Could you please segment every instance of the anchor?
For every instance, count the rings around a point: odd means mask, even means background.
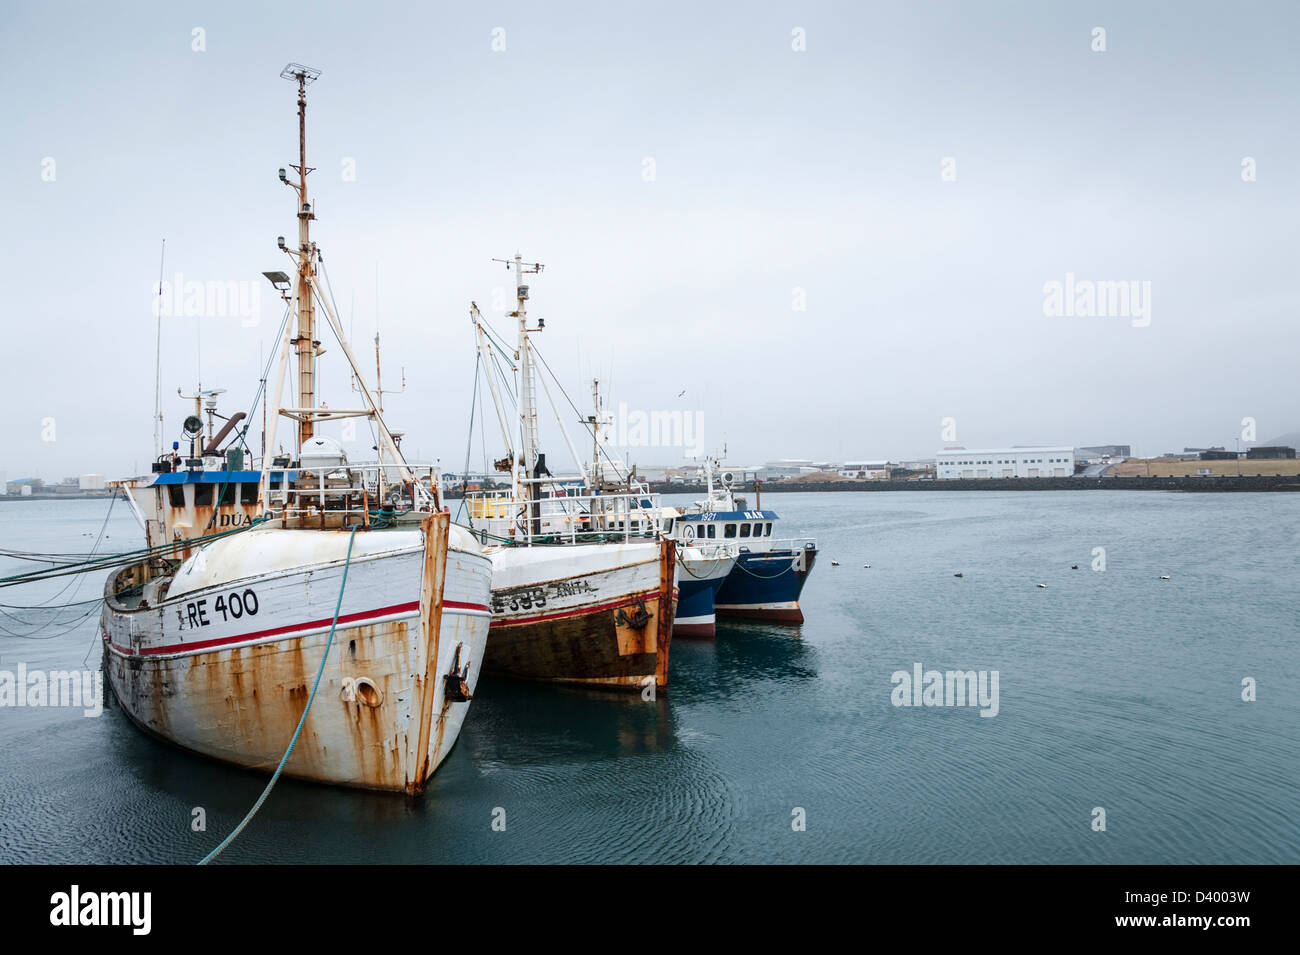
[[[629,626],[635,629],[642,629],[647,626],[652,616],[647,609],[643,598],[637,597],[633,602],[633,612],[630,617],[624,608],[620,608],[616,616],[616,624]]]
[[[472,695],[466,681],[469,673],[470,664],[466,663],[462,669],[460,662],[463,643],[458,643],[450,672],[444,675],[444,700],[448,702],[467,702],[472,700]]]

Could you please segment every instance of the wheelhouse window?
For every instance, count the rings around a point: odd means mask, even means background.
[[[747,523],[740,524],[740,537],[744,538],[750,536],[751,532],[751,525]]]
[[[772,533],[772,528],[773,526],[771,522],[767,522],[765,526],[765,536],[770,537]]]
[[[724,533],[725,538],[735,538],[737,535],[736,528],[736,524],[732,523],[725,524]]]

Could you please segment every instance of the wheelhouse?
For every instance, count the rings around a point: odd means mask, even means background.
[[[677,518],[679,537],[685,540],[737,540],[772,539],[774,525],[779,516],[775,512],[758,510],[691,514],[684,514]]]

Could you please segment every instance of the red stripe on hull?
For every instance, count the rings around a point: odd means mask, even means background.
[[[143,648],[137,652],[141,655],[154,655],[192,652],[270,637],[291,634],[306,630],[330,626],[334,622],[331,617],[314,621],[268,629],[230,637],[168,645],[163,647]],[[338,618],[338,625],[346,625],[385,616],[407,613],[418,612],[420,603],[416,601],[373,610],[342,615]],[[454,601],[444,601],[443,608],[491,612],[488,606]],[[132,651],[112,643],[114,648],[127,655],[133,655]]]

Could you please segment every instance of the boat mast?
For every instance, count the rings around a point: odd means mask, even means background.
[[[601,474],[600,459],[600,436],[603,423],[603,416],[599,391],[599,383],[598,379],[593,378],[592,384],[593,400],[593,415],[591,419],[593,442],[592,468],[590,486],[594,487],[599,483]]]
[[[521,444],[516,461],[516,470],[524,478],[531,477],[538,461],[539,449],[538,417],[536,403],[536,387],[537,371],[529,340],[530,332],[543,330],[545,324],[539,323],[538,329],[529,329],[527,325],[526,304],[530,289],[524,282],[523,275],[540,273],[544,267],[541,263],[523,263],[518,253],[513,260],[494,259],[506,264],[508,269],[513,264],[516,281],[517,309],[509,315],[517,320],[518,343],[515,358],[519,368],[519,407],[521,426]]]
[[[296,307],[297,323],[296,334],[291,343],[295,346],[298,378],[298,407],[305,410],[298,420],[298,452],[314,434],[314,415],[308,409],[315,408],[315,362],[320,350],[320,341],[315,338],[315,321],[313,297],[314,262],[315,254],[310,238],[310,222],[314,217],[307,190],[307,176],[313,169],[307,166],[305,140],[306,87],[320,76],[319,71],[297,64],[290,64],[282,71],[281,76],[297,83],[300,151],[299,164],[290,167],[299,173],[298,184],[287,181],[281,171],[281,179],[296,190],[298,197],[299,240],[297,260]]]
[[[315,268],[317,249],[309,234],[309,224],[316,216],[307,198],[306,177],[313,169],[305,164],[305,87],[319,77],[319,71],[297,64],[289,64],[280,75],[299,84],[300,163],[293,167],[299,174],[299,183],[290,183],[283,168],[279,170],[279,178],[297,191],[299,202],[299,246],[295,249],[288,248],[283,236],[278,239],[279,248],[294,259],[298,275],[293,299],[297,316],[297,331],[286,328],[274,395],[274,410],[267,442],[269,454],[274,454],[277,422],[280,416],[292,417],[298,424],[300,458],[303,444],[313,436],[315,423],[357,417],[370,417],[376,424],[381,458],[393,461],[403,482],[410,485],[416,502],[422,507],[436,508],[440,506],[436,487],[429,489],[422,486],[402,455],[393,433],[387,427],[375,395],[366,383],[361,367],[350,347],[347,336]],[[354,376],[364,407],[355,409],[328,408],[316,405],[314,363],[324,352],[316,336],[314,300],[317,296],[321,302],[323,315],[340,346]],[[281,401],[291,353],[296,351],[299,375],[298,405],[286,408]],[[290,280],[283,272],[264,273],[276,288],[288,291]],[[260,499],[269,505],[267,494],[270,468],[263,466]]]
[[[376,379],[376,398],[379,416],[383,415],[383,395],[380,365],[380,337],[378,329],[378,314],[376,314],[375,355]],[[379,466],[377,474],[377,484],[381,500],[384,493],[384,447],[383,442],[376,442],[377,458]]]

